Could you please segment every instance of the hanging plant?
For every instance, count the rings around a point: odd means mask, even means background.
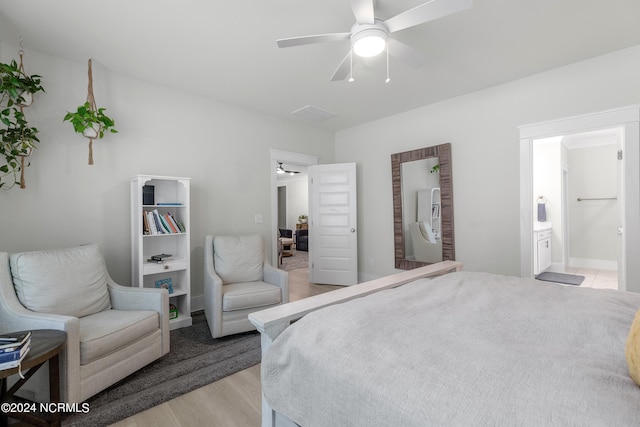
[[[16,184],[20,184],[20,188],[25,188],[24,177],[24,168],[30,164],[28,162],[25,166],[25,158],[31,154],[32,149],[36,147],[35,143],[40,141],[37,136],[38,130],[34,127],[29,126],[22,112],[18,110],[7,108],[1,112],[2,118],[2,123],[8,127],[0,129],[0,154],[4,159],[6,163],[0,167],[0,188],[7,189],[11,188]],[[1,180],[8,176],[12,176],[11,183]],[[18,172],[20,172],[20,180],[18,181]]]
[[[118,133],[114,127],[115,123],[113,119],[104,114],[105,108],[97,108],[93,93],[92,60],[89,59],[88,64],[88,90],[87,101],[83,104],[79,106],[75,112],[67,112],[63,120],[68,121],[73,125],[75,133],[79,133],[89,139],[89,156],[88,165],[94,165],[92,146],[94,139],[103,139],[105,132]]]
[[[39,140],[37,136],[38,132],[37,128],[30,126],[27,121],[24,112],[24,108],[32,104],[34,94],[45,91],[41,85],[41,77],[37,75],[28,76],[24,71],[23,60],[23,53],[22,48],[19,52],[20,56],[20,65],[14,59],[8,64],[0,63],[0,121],[4,127],[0,128],[0,154],[5,162],[0,168],[0,188],[9,189],[18,184],[22,188],[26,188],[24,176],[24,168],[30,164],[25,162],[25,158],[29,156]],[[11,182],[6,181],[7,176],[12,176]],[[18,172],[20,172],[20,177],[18,182]]]
[[[22,59],[23,53],[20,53],[20,65],[14,60],[7,64],[0,63],[0,77],[1,75],[0,88],[1,94],[0,103],[8,107],[12,107],[13,105],[25,107],[30,105],[33,99],[33,94],[44,90],[40,83],[42,78],[38,75],[27,76],[24,70]]]

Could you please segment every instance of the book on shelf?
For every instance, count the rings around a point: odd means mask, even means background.
[[[151,234],[151,233],[148,221],[147,213],[144,210],[142,213],[142,223],[143,233],[144,235],[148,235]]]
[[[162,222],[161,218],[156,209],[155,208],[152,212],[153,217],[156,224],[156,228],[158,232],[157,234],[168,234],[168,232]]]
[[[30,341],[30,337],[27,341],[22,344],[18,348],[14,348],[10,351],[5,351],[0,354],[0,364],[8,362],[12,362],[21,360],[25,354],[29,351],[31,339]]]
[[[179,314],[179,312],[175,304],[171,303],[169,305],[169,319],[174,319],[178,318]]]
[[[166,214],[165,214],[164,218],[172,233],[176,234],[180,232],[176,224],[175,225],[171,218],[171,217],[168,213]]]
[[[174,217],[172,215],[172,217],[176,223],[177,226],[181,233],[185,233],[186,231],[186,229],[184,225],[179,219],[180,218]]]
[[[172,280],[169,276],[169,278],[159,279],[155,281],[155,287],[158,288],[167,289],[169,294],[172,294],[174,291],[172,284]]]
[[[161,214],[155,209],[151,211],[143,211],[143,235],[175,234],[185,233],[185,228],[182,222],[172,214],[168,212],[164,215]]]
[[[30,339],[31,335],[31,331],[21,331],[23,332],[5,333],[0,335],[0,351],[3,351],[7,349],[14,349],[19,347]]]
[[[171,254],[167,254],[163,253],[161,254],[151,255],[150,259],[153,261],[162,261],[172,259],[172,255]]]
[[[183,203],[177,202],[159,202],[158,201],[157,206],[183,206]]]

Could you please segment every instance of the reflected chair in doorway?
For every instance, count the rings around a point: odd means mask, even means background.
[[[293,256],[294,241],[293,238],[293,231],[289,229],[279,229],[279,237],[278,239],[282,247],[280,254],[285,257]]]
[[[304,251],[308,251],[308,230],[304,229],[300,229],[296,230],[296,249],[299,250]]]
[[[205,314],[212,337],[216,338],[228,335],[255,330],[255,326],[249,322],[248,315],[253,312],[286,303],[289,299],[288,286],[288,272],[272,267],[267,261],[263,237],[258,235],[222,236],[206,235],[205,240],[204,292]]]

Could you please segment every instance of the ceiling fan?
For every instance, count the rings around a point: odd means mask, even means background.
[[[352,70],[352,53],[364,57],[368,57],[378,55],[387,48],[387,54],[392,56],[406,63],[415,68],[421,67],[426,61],[424,55],[417,50],[391,37],[392,33],[428,22],[460,11],[472,6],[472,0],[431,0],[383,21],[375,17],[374,0],[348,0],[356,18],[356,22],[349,32],[312,35],[280,39],[277,40],[277,45],[281,48],[320,43],[350,40],[352,47],[337,68],[332,76],[331,81],[344,80]]]
[[[278,166],[276,169],[276,173],[281,174],[285,174],[294,175],[301,172],[298,171],[295,171],[285,170],[282,165],[282,162],[278,162]]]

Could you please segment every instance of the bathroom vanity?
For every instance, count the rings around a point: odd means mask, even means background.
[[[538,275],[548,269],[552,263],[551,248],[552,226],[551,222],[535,222],[534,225],[533,247],[534,263],[534,275]]]

